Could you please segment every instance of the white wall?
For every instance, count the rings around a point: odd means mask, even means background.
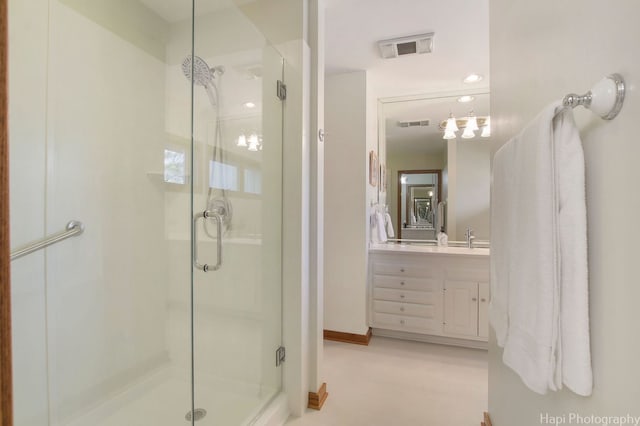
[[[456,192],[456,206],[455,210],[456,222],[456,235],[449,238],[460,241],[464,241],[467,227],[471,227],[477,240],[489,240],[490,176],[490,157],[491,145],[487,139],[477,137],[472,139],[457,139]]]
[[[636,188],[640,175],[637,161],[640,156],[640,146],[635,135],[640,108],[636,91],[640,77],[640,62],[636,53],[640,30],[637,21],[640,11],[640,3],[620,0],[607,2],[574,0],[533,2],[493,0],[491,4],[491,57],[492,115],[494,151],[528,122],[547,104],[571,92],[584,93],[604,75],[619,71],[625,78],[629,91],[620,115],[609,123],[578,107],[575,111],[585,150],[589,253],[591,344],[594,379],[593,395],[587,398],[579,397],[568,391],[539,396],[526,389],[515,374],[501,363],[502,353],[491,336],[489,375],[489,409],[495,426],[539,425],[541,412],[559,415],[575,412],[585,415],[639,416],[640,344],[637,338],[637,308],[640,292],[637,263],[640,228],[635,225],[640,205],[640,194]]]
[[[47,64],[46,60],[48,29],[48,0],[26,2],[18,0],[11,0],[9,4],[9,93],[10,189],[11,247],[18,247],[45,236],[45,210],[46,108]],[[46,424],[48,417],[46,330],[46,302],[44,264],[44,252],[37,252],[11,263],[12,295],[13,393],[15,424],[29,426]]]
[[[366,318],[366,289],[368,229],[367,201],[375,196],[376,188],[364,188],[368,185],[367,94],[367,77],[364,71],[327,75],[325,83],[325,117],[327,136],[325,140],[325,208],[324,213],[326,222],[324,254],[325,258],[324,317],[324,329],[364,335],[368,328]]]

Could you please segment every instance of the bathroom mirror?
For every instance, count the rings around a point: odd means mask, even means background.
[[[402,239],[413,239],[430,240],[434,239],[441,219],[437,217],[436,211],[441,195],[441,170],[400,170],[398,174],[398,194],[397,201],[400,206],[397,210],[399,215],[398,221],[400,225],[398,229],[398,236]]]
[[[386,154],[386,184],[387,192],[378,194],[380,202],[387,204],[394,228],[399,239],[424,240],[434,240],[438,231],[443,227],[450,240],[463,241],[466,229],[471,227],[477,240],[489,240],[490,131],[489,108],[489,93],[468,91],[436,95],[426,95],[381,99],[379,105],[379,151]],[[451,139],[443,139],[446,122],[451,116],[459,129]],[[470,117],[475,117],[479,130],[465,130]],[[417,181],[418,176],[430,174],[429,180]],[[439,202],[441,215],[437,215]]]

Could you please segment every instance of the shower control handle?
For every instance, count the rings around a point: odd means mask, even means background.
[[[206,272],[219,270],[222,264],[222,226],[224,209],[217,209],[213,210],[206,210],[195,215],[193,221],[193,225],[194,229],[193,234],[193,263],[195,268]],[[199,219],[206,219],[211,218],[216,221],[217,239],[217,259],[215,265],[203,264],[199,263],[198,259],[197,250],[198,239],[197,236],[197,227]]]

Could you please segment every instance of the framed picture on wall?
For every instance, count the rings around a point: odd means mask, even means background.
[[[370,151],[369,156],[369,182],[371,186],[376,187],[378,183],[379,176],[378,163],[378,159],[375,151]]]
[[[380,182],[379,184],[380,192],[386,192],[387,188],[387,184],[386,169],[385,165],[381,163],[380,166]]]

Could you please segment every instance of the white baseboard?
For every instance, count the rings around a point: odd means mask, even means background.
[[[488,350],[488,343],[484,341],[471,340],[429,335],[399,331],[375,328],[373,328],[373,335],[377,336],[408,340],[430,343],[440,344],[452,346],[466,347],[475,349]]]

